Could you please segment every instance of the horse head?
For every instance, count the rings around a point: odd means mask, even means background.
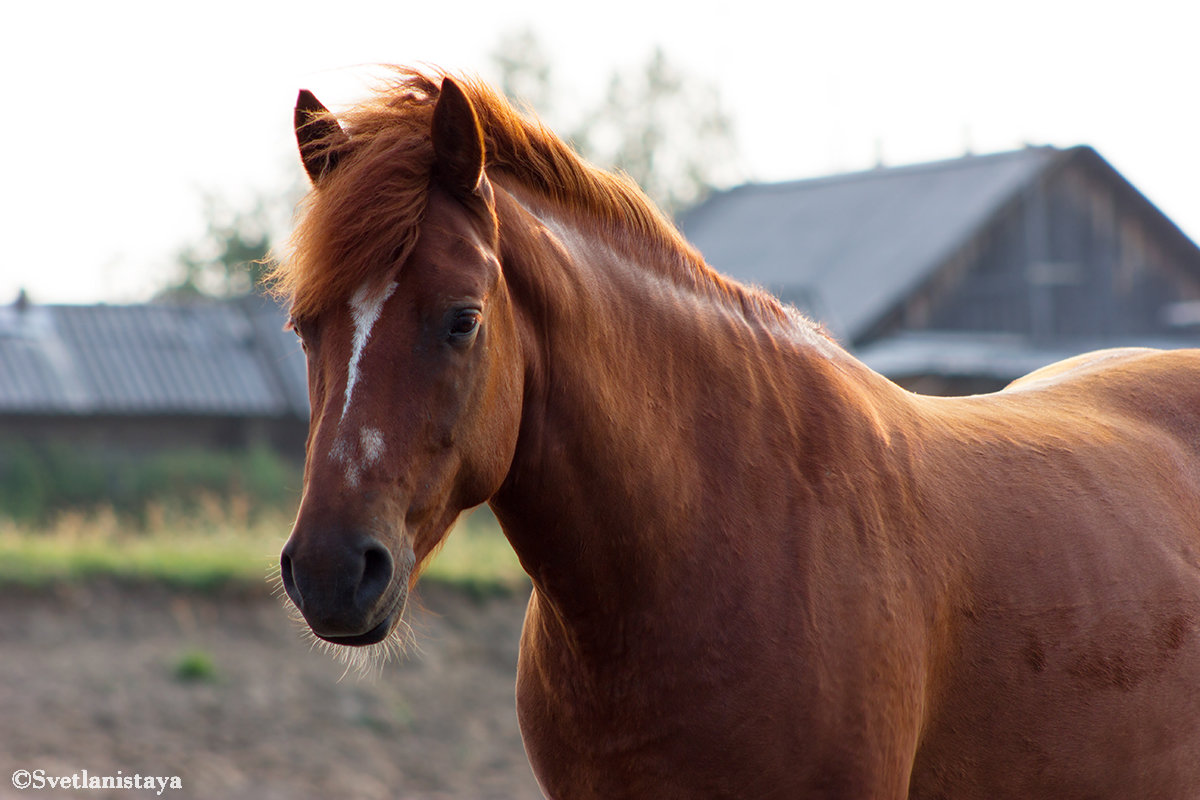
[[[484,137],[469,97],[450,79],[429,87],[423,130],[394,141],[365,132],[361,143],[352,124],[347,131],[310,93],[302,92],[296,108],[296,130],[301,158],[314,186],[293,247],[305,263],[294,273],[292,321],[306,353],[311,414],[302,499],[295,525],[281,555],[281,577],[286,593],[316,636],[338,645],[368,645],[383,641],[396,630],[420,567],[438,547],[460,512],[487,500],[502,484],[514,454],[521,412],[522,373],[515,321],[498,255],[498,228],[493,189],[485,173]]]

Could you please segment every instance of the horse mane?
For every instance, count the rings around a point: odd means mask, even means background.
[[[434,157],[430,135],[433,113],[445,73],[393,66],[392,75],[371,97],[338,117],[341,128],[331,128],[330,135],[314,145],[336,157],[338,167],[323,178],[305,200],[285,256],[267,278],[275,293],[291,301],[292,318],[305,318],[349,297],[364,281],[383,279],[405,261],[415,244],[426,203]],[[770,294],[735,283],[711,269],[665,216],[630,179],[590,166],[545,125],[518,112],[509,101],[478,79],[454,77],[470,99],[484,131],[487,169],[504,172],[563,208],[627,232],[660,252],[683,280],[693,284],[699,292],[718,296],[748,315],[790,325],[795,318]]]

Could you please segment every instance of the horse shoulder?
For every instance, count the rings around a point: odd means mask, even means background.
[[[1088,354],[1041,369],[994,395],[927,402],[946,428],[937,449],[945,464],[933,477],[943,493],[930,515],[942,529],[963,534],[958,546],[967,556],[952,655],[943,666],[947,679],[922,742],[912,784],[925,796],[1038,796],[1049,785],[1110,784],[1112,796],[1186,796],[1180,788],[1199,777],[1200,738],[1183,721],[1200,713],[1196,672],[1200,665],[1200,392],[1200,351],[1122,350]],[[1152,749],[1136,737],[1062,747],[1071,731],[1098,729],[1118,718],[1130,730],[1154,730],[1180,757],[1174,764],[1156,762]],[[971,777],[951,778],[944,765],[971,763]],[[1022,746],[1022,740],[1047,743],[1034,759]],[[988,705],[1000,693],[1006,697],[1002,708]],[[1172,685],[1187,687],[1182,696],[1166,690]],[[980,713],[991,707],[985,726]]]

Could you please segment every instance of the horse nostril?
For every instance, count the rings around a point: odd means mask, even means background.
[[[393,556],[384,544],[365,532],[333,530],[307,540],[294,534],[280,554],[280,576],[285,592],[316,634],[325,638],[361,636],[391,619],[394,604],[406,597],[405,591],[390,593],[395,568]]]
[[[292,567],[292,560],[286,551],[281,554],[280,561],[280,573],[284,589],[287,595],[299,609],[303,609],[302,597],[296,585]]]
[[[361,579],[356,594],[356,601],[360,608],[370,608],[387,589],[391,582],[393,573],[393,560],[389,550],[379,542],[370,542],[363,551],[363,569]]]

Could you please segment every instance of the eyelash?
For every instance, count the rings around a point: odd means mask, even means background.
[[[285,328],[291,330],[298,338],[303,349],[307,350],[307,344],[306,337],[302,330],[302,325],[294,318],[289,320]]]

